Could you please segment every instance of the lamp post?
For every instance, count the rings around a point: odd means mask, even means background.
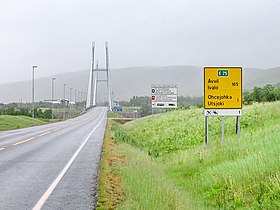
[[[52,78],[52,119],[54,119],[53,108],[54,110],[54,104],[53,106],[54,102],[54,82],[56,79],[57,78]]]
[[[70,115],[72,115],[71,105],[72,95],[72,89],[74,88],[70,88],[70,96],[69,103]]]
[[[75,110],[74,110],[76,113],[77,105],[77,90],[75,88]]]
[[[34,114],[35,110],[35,104],[34,100],[35,96],[35,70],[37,67],[38,66],[34,65],[32,67],[32,105],[33,103],[32,112],[32,126],[34,126],[34,122],[35,112]]]
[[[85,104],[85,110],[86,108],[86,104],[87,98],[87,94],[88,93],[84,92],[84,96]]]
[[[63,97],[63,104],[64,116],[64,120],[66,117],[65,106],[66,102],[65,97],[65,93],[66,85],[68,84],[64,84],[64,88]]]

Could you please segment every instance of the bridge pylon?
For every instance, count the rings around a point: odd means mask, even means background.
[[[113,111],[112,110],[112,101],[110,80],[109,65],[109,50],[107,41],[105,44],[106,60],[106,64],[105,68],[99,68],[98,65],[98,61],[95,69],[94,66],[94,58],[95,60],[94,54],[95,48],[95,44],[93,41],[92,46],[92,53],[91,66],[89,80],[88,90],[86,108],[88,109],[97,105],[97,93],[98,83],[103,82],[107,83],[108,97],[109,106],[109,110]],[[105,72],[106,74],[106,78],[104,79],[99,79],[99,72]]]

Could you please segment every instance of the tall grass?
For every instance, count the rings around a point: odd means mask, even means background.
[[[239,142],[233,137],[228,139],[228,145],[215,144],[208,148],[202,147],[197,147],[180,153],[169,160],[169,166],[167,172],[180,188],[186,189],[198,200],[204,200],[206,206],[224,208],[234,208],[245,207],[271,209],[276,208],[280,208],[280,142],[280,124],[276,124],[260,129],[252,134],[248,132],[243,135]]]
[[[134,162],[134,169],[122,175],[129,187],[125,188],[138,200],[150,195],[141,186],[129,181],[130,177],[134,177],[136,172],[142,175],[147,179],[142,179],[144,185],[149,182],[156,182],[157,178],[149,173],[156,174],[161,170],[162,183],[175,183],[175,189],[191,197],[197,208],[203,203],[204,208],[215,208],[231,209],[242,208],[280,209],[280,102],[257,104],[244,108],[244,114],[241,119],[241,140],[237,139],[235,132],[235,120],[232,116],[225,119],[226,127],[226,143],[221,145],[221,129],[220,118],[210,118],[210,145],[207,149],[204,144],[204,118],[202,109],[194,109],[183,111],[176,111],[154,116],[128,123],[122,126],[118,125],[113,126],[114,138],[123,145],[122,141],[138,148],[131,157],[132,162],[138,158],[139,148],[151,158],[142,158],[141,164]],[[155,184],[154,190],[148,189],[155,194],[162,187]],[[184,205],[179,205],[171,207],[182,209]],[[144,192],[141,197],[139,191]]]
[[[161,163],[152,161],[151,157],[144,152],[137,148],[132,147],[127,144],[121,144],[118,150],[128,158],[126,165],[119,168],[119,172],[123,181],[123,185],[122,186],[126,196],[125,202],[118,206],[118,209],[166,209],[166,210],[173,209],[187,209],[191,207],[191,202],[188,198],[187,194],[178,189],[172,180],[167,175],[164,170],[164,165]]]
[[[156,157],[161,156],[167,153],[172,153],[175,151],[189,149],[191,146],[200,144],[204,142],[205,134],[205,121],[203,113],[203,109],[193,108],[189,110],[182,110],[170,112],[160,115],[156,115],[132,122],[128,123],[124,126],[114,125],[113,128],[114,138],[122,142],[126,142],[143,149],[153,156]],[[263,126],[265,122],[271,121],[271,123],[280,119],[280,102],[265,104],[258,104],[246,107],[244,110],[244,114],[241,119],[241,126],[242,132],[250,131],[253,132]],[[220,138],[221,132],[221,118],[216,117],[212,117],[209,124],[210,140],[216,141]],[[235,117],[225,117],[225,133],[227,137],[235,134]]]

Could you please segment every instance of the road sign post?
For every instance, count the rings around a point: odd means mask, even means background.
[[[206,117],[206,134],[207,144],[209,143],[208,134],[208,116],[222,116],[222,143],[224,143],[224,116],[237,116],[237,130],[238,138],[240,138],[240,117],[242,114],[242,67],[205,67],[204,70],[204,113]]]
[[[209,127],[208,124],[209,124],[208,121],[208,116],[205,116],[205,142],[207,147],[209,142],[208,127]]]
[[[237,131],[238,139],[240,139],[240,116],[237,116]]]
[[[225,140],[224,137],[224,116],[222,116],[222,143],[223,145]]]

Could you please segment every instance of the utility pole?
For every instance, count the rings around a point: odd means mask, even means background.
[[[34,65],[32,67],[32,74],[33,72],[32,77],[32,105],[33,103],[32,112],[32,126],[34,126],[35,109],[35,98],[34,100],[35,96],[35,72],[34,72],[37,67],[38,66]]]
[[[54,82],[56,79],[57,78],[52,78],[52,121],[54,118],[54,114],[53,113],[54,107],[53,103],[54,105]]]
[[[107,76],[107,80],[108,96],[109,106],[109,110],[112,111],[112,107],[111,92],[110,80],[109,75],[109,55],[108,42],[105,42],[106,58],[106,64]]]
[[[66,85],[68,84],[64,84],[64,88],[63,97],[63,106],[64,116],[63,116],[65,120],[66,116],[66,112],[65,108],[66,102],[65,97],[65,93]]]

